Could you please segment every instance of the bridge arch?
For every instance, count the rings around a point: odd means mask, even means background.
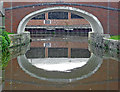
[[[72,7],[60,6],[56,7],[51,7],[38,10],[31,13],[27,15],[23,18],[19,24],[17,29],[17,33],[20,34],[24,32],[25,28],[26,25],[31,18],[37,15],[42,14],[46,12],[53,11],[64,11],[74,13],[83,17],[89,22],[92,28],[92,31],[96,33],[103,34],[104,33],[103,28],[100,22],[97,18],[98,17],[96,17],[92,14],[80,9]]]

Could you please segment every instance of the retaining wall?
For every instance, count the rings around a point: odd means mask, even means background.
[[[30,33],[29,32],[25,32],[21,34],[10,34],[9,36],[11,40],[10,48],[11,47],[23,45],[30,42]]]
[[[110,36],[109,34],[99,34],[91,32],[89,34],[89,42],[90,44],[95,46],[98,47],[102,48],[106,50],[110,50],[118,53],[119,55],[120,51],[120,41],[118,40],[114,40],[110,39],[109,40]]]

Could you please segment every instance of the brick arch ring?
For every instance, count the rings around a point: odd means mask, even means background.
[[[98,33],[99,34],[103,34],[104,33],[103,28],[100,22],[97,18],[98,17],[96,17],[92,14],[80,9],[72,7],[60,6],[56,7],[51,7],[38,10],[31,13],[27,15],[23,18],[19,24],[17,29],[17,33],[20,34],[24,32],[26,24],[27,24],[30,19],[37,15],[42,14],[46,12],[55,11],[64,11],[74,13],[83,17],[89,22],[92,28],[92,32]]]

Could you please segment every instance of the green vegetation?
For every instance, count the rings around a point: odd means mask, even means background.
[[[9,60],[10,60],[10,57],[9,48],[11,40],[10,39],[7,32],[5,31],[6,30],[1,28],[0,31],[0,48],[1,52],[0,55],[0,59],[2,62],[2,64],[0,64],[0,68],[4,69],[7,65]]]
[[[11,42],[7,32],[4,30],[2,33],[3,38],[4,37],[8,44],[8,46],[10,46],[10,42]]]
[[[120,35],[116,35],[118,36],[111,36],[110,39],[116,40],[120,40]]]
[[[52,32],[52,34],[55,34],[55,32]]]
[[[1,47],[2,51],[5,51],[8,47],[8,43],[6,39],[4,38],[6,37],[0,36]]]
[[[7,34],[15,34],[13,33],[7,32],[9,33]]]
[[[10,59],[10,54],[9,49],[7,49],[3,52],[2,53],[2,64],[0,64],[0,69],[4,70],[6,66],[7,66]]]
[[[9,48],[11,40],[10,39],[8,35],[9,34],[11,33],[6,32],[5,29],[5,16],[2,16],[2,27],[0,27],[0,61],[3,61],[1,62],[0,63],[0,68],[4,70],[4,69],[8,64],[9,59],[10,61],[10,55]]]
[[[1,34],[0,37],[0,41],[1,45],[0,48],[2,48],[2,51],[6,51],[4,50],[6,49],[10,46],[10,42],[11,42],[7,32],[6,33],[5,29],[0,29]]]

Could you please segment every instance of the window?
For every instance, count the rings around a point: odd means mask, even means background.
[[[71,13],[71,19],[84,19],[84,18],[78,15]]]
[[[44,14],[38,15],[32,18],[31,20],[44,20],[45,18],[45,12]]]
[[[48,19],[68,19],[68,12],[49,12],[48,15]]]
[[[44,20],[44,24],[51,24],[51,20]]]

